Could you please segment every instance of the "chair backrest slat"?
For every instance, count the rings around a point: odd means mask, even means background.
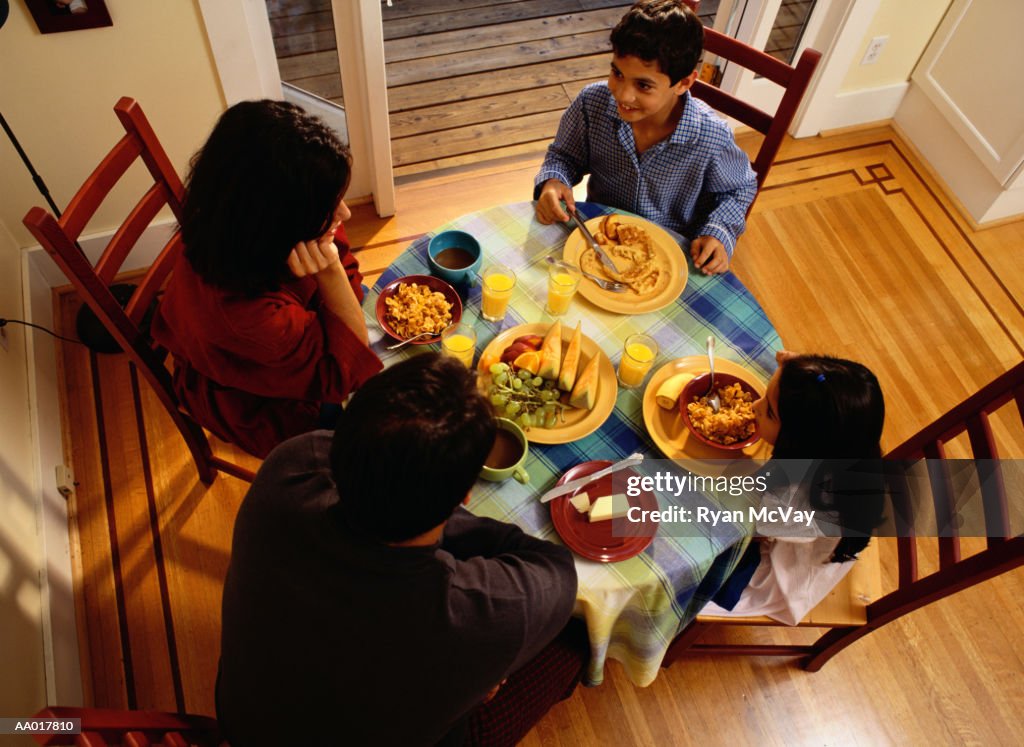
[[[784,94],[774,113],[770,114],[726,92],[698,80],[691,88],[692,95],[705,101],[713,108],[762,134],[764,138],[752,162],[752,167],[756,174],[758,189],[762,186],[810,82],[821,55],[814,49],[805,49],[794,67],[735,39],[710,29],[704,29],[704,50],[732,64],[738,65],[770,80],[784,88]]]
[[[132,210],[128,217],[115,233],[95,266],[96,273],[106,285],[112,283],[128,255],[135,246],[142,234],[150,225],[158,213],[167,203],[167,190],[161,183],[154,183]]]
[[[143,151],[141,144],[129,134],[126,134],[95,169],[69,203],[60,220],[63,230],[73,240],[77,240],[87,224],[105,198]]]
[[[139,282],[137,288],[130,301],[125,308],[125,312],[134,324],[139,324],[159,291],[160,291],[184,248],[180,230],[176,230],[159,254],[147,273]]]

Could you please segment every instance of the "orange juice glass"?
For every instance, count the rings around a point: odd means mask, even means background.
[[[503,265],[498,264],[489,266],[484,272],[482,278],[482,291],[481,314],[485,320],[492,322],[502,321],[506,314],[509,302],[516,284],[516,275],[511,269]]]
[[[656,341],[648,335],[640,334],[627,336],[618,370],[618,380],[625,388],[634,388],[640,386],[653,365],[658,353],[658,346]]]
[[[553,316],[559,316],[565,314],[578,288],[581,277],[579,268],[569,263],[560,261],[548,264],[548,291],[546,311]]]
[[[455,358],[468,368],[472,367],[477,335],[472,326],[464,323],[449,325],[441,334],[442,350],[444,354]]]

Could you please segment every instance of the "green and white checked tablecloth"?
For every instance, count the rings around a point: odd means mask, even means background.
[[[732,570],[749,542],[749,527],[721,523],[703,536],[679,537],[657,535],[643,554],[612,565],[576,558],[579,583],[576,611],[587,623],[592,652],[587,684],[601,683],[606,657],[620,661],[633,682],[644,687],[654,681],[669,643],[717,590]],[[689,258],[690,274],[686,288],[677,302],[660,311],[634,316],[606,313],[577,294],[564,320],[582,320],[583,329],[617,365],[626,336],[640,331],[656,338],[660,349],[656,367],[672,359],[703,353],[708,334],[718,338],[717,356],[739,362],[767,379],[776,367],[774,352],[781,347],[780,339],[752,294],[730,273],[709,278],[695,271]],[[646,433],[641,408],[642,390],[620,389],[613,413],[598,431],[576,442],[558,445],[531,445],[527,466],[531,483],[525,486],[511,479],[501,483],[478,481],[468,507],[473,513],[515,523],[532,535],[561,543],[553,527],[548,508],[536,499],[567,470],[580,462],[597,459],[618,460],[636,451],[652,458],[664,458]],[[460,217],[436,230],[459,229],[474,235],[483,247],[484,261],[505,264],[516,272],[518,280],[505,321],[493,325],[480,317],[480,286],[467,289],[463,319],[474,323],[478,335],[477,356],[502,329],[525,323],[553,320],[545,311],[547,273],[544,257],[560,253],[568,233],[559,225],[544,226],[535,219],[531,201],[497,206]],[[415,240],[382,275],[364,304],[374,349],[387,366],[417,352],[413,345],[389,352],[372,313],[381,287],[401,276],[430,273],[425,254],[431,234]],[[589,218],[612,210],[592,203],[580,203],[577,208]]]

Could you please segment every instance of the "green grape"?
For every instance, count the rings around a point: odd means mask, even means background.
[[[506,364],[502,363],[493,363],[489,368],[490,374],[498,374],[502,372],[507,368]]]
[[[557,410],[556,405],[550,402],[543,405],[541,409],[546,413],[550,414],[554,414]]]
[[[554,413],[550,413],[545,416],[544,421],[544,428],[554,428],[557,424],[557,417]]]
[[[511,416],[515,415],[520,412],[521,407],[520,403],[515,401],[509,401],[505,406],[505,410],[507,414]]]
[[[494,376],[493,382],[499,386],[503,386],[507,384],[509,378],[507,372],[500,372]]]
[[[520,369],[517,373],[518,377],[522,380],[530,379],[533,376],[531,372],[525,369]]]
[[[497,407],[505,405],[507,401],[507,396],[503,394],[498,393],[496,394],[492,394],[490,400],[492,404]]]
[[[531,381],[531,382],[534,387],[540,387],[545,382],[542,378],[538,376],[539,377],[534,377]]]
[[[511,385],[514,390],[518,390],[522,389],[523,384],[521,379],[515,378],[511,380]]]
[[[523,413],[519,415],[518,421],[521,426],[528,428],[534,426],[534,420],[532,416],[528,413]]]

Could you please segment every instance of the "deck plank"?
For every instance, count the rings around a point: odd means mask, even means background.
[[[454,0],[438,0],[435,11],[414,16],[400,17],[386,16],[384,20],[384,41],[401,38],[493,25],[498,25],[538,18],[557,16],[585,10],[595,10],[605,7],[629,7],[629,3],[623,3],[619,0],[599,0],[588,9],[580,1],[555,3],[550,0],[522,0],[518,2],[478,4],[477,0],[468,0],[464,3]],[[439,8],[451,5],[450,9],[443,10]],[[473,12],[467,12],[471,6]]]
[[[537,88],[511,92],[429,107],[425,107],[392,114],[390,118],[391,134],[394,139],[432,132],[444,131],[456,127],[500,121],[511,115],[552,111],[563,111],[570,101],[563,86],[553,85]]]
[[[513,69],[529,62],[553,61],[610,52],[607,30],[601,30],[546,39],[497,46],[486,49],[477,49],[400,62],[388,63],[386,67],[388,88],[443,79],[456,78],[466,74]]]
[[[520,91],[545,86],[564,83],[568,80],[590,79],[607,73],[609,59],[606,53],[584,57],[526,65],[504,72],[499,76],[486,73],[466,75],[453,79],[396,87],[388,90],[389,108],[392,113],[448,102],[459,101],[492,95],[502,92]]]
[[[555,111],[506,118],[501,121],[478,124],[450,129],[443,132],[432,132],[392,140],[392,157],[395,166],[403,166],[422,161],[439,158],[452,153],[470,153],[545,139],[560,120],[561,112]]]
[[[385,42],[385,58],[390,63],[471,50],[488,49],[493,47],[603,30],[607,33],[622,15],[620,7],[580,13],[568,14],[527,20],[499,25],[489,25],[468,29],[420,35],[392,40]]]

